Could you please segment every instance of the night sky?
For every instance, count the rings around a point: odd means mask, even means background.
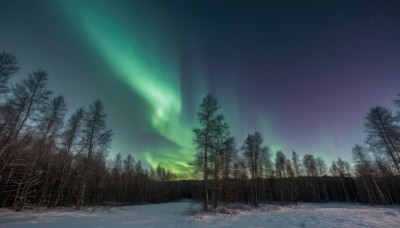
[[[209,92],[216,96],[240,147],[247,134],[260,130],[266,143],[275,151],[281,149],[288,155],[294,149],[302,155],[309,153],[326,158],[329,162],[339,156],[351,161],[350,150],[355,143],[362,143],[364,138],[363,119],[371,106],[381,105],[394,109],[391,101],[400,91],[400,1],[197,1],[191,0],[169,1],[61,0],[57,1],[29,0],[0,0],[0,49],[15,54],[18,58],[22,70],[12,81],[17,82],[28,73],[39,68],[44,69],[49,73],[50,89],[65,95],[71,112],[80,106],[89,104],[98,98],[104,101],[107,114],[107,123],[114,133],[110,155],[131,153],[148,167],[160,164],[177,173],[185,173],[194,153],[192,129],[197,126],[196,111],[203,97]]]

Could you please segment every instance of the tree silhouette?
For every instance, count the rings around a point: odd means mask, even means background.
[[[219,106],[217,100],[209,93],[203,100],[201,104],[197,113],[198,120],[201,128],[194,128],[195,137],[194,142],[196,146],[196,152],[195,159],[193,164],[196,170],[203,172],[203,200],[204,204],[203,207],[204,211],[208,211],[208,187],[209,163],[209,159],[210,153],[213,148],[212,141],[212,135],[215,128],[216,119],[218,116]]]
[[[385,154],[391,161],[398,174],[400,174],[400,140],[399,136],[400,134],[400,130],[399,126],[394,123],[394,118],[389,110],[385,108],[379,106],[370,109],[370,111],[367,115],[365,124],[367,135],[366,143],[374,150],[379,153]]]
[[[262,147],[263,139],[259,132],[255,132],[253,135],[249,134],[245,140],[242,147],[243,155],[247,162],[249,168],[252,185],[251,189],[252,201],[255,207],[258,207],[259,199],[259,181],[262,176],[262,167],[265,163],[266,154],[268,151],[267,147]]]
[[[89,106],[89,109],[85,117],[84,125],[83,130],[83,146],[86,157],[84,160],[83,170],[83,178],[81,187],[80,191],[80,195],[78,199],[78,205],[82,205],[84,202],[86,192],[86,188],[89,180],[89,176],[94,174],[88,170],[91,170],[93,157],[96,156],[101,159],[105,156],[108,151],[111,141],[112,131],[107,129],[106,128],[106,121],[105,123],[106,116],[103,104],[99,99]]]
[[[8,82],[11,76],[15,74],[19,69],[17,62],[17,59],[14,55],[7,53],[3,51],[0,55],[0,94],[4,94],[4,93],[8,92],[9,88],[8,86]]]

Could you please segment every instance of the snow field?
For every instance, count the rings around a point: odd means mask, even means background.
[[[332,227],[391,227],[389,228],[400,227],[400,206],[370,206],[358,204],[337,203],[323,204],[302,203],[297,205],[285,206],[263,205],[257,210],[245,205],[230,205],[218,208],[216,213],[196,214],[200,205],[187,202],[175,202],[171,203],[118,207],[85,207],[78,211],[72,208],[24,210],[20,212],[14,212],[8,209],[0,209],[0,227],[52,227],[56,228],[69,227],[75,228],[82,227],[91,227],[95,228],[106,227],[116,228],[123,227],[321,227],[325,228]],[[187,215],[190,210],[192,215]]]

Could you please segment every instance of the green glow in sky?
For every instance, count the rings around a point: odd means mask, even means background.
[[[195,126],[195,112],[203,97],[208,86],[206,80],[207,68],[203,66],[201,57],[195,57],[197,63],[193,66],[196,70],[192,80],[197,87],[193,92],[195,101],[187,102],[184,111],[182,92],[183,84],[181,80],[179,46],[175,39],[175,34],[169,32],[168,25],[156,15],[149,15],[141,12],[139,7],[131,12],[134,7],[130,7],[129,11],[120,7],[113,6],[111,1],[94,4],[89,1],[81,1],[74,4],[62,4],[63,8],[67,13],[67,20],[78,33],[101,58],[105,64],[114,73],[108,77],[112,80],[117,79],[128,85],[132,92],[132,96],[138,96],[144,100],[150,110],[146,121],[150,129],[144,131],[161,136],[165,142],[155,141],[140,151],[128,151],[134,154],[135,158],[146,162],[153,167],[160,165],[184,178],[191,176],[191,170],[187,163],[193,159],[194,149],[192,144],[194,136],[191,129]],[[247,134],[260,131],[263,135],[265,141],[274,151],[282,148],[272,129],[272,119],[259,111],[245,113],[247,109],[240,108],[240,95],[237,90],[238,86],[233,79],[215,94],[231,127],[232,132],[237,138],[239,148]],[[235,71],[233,67],[230,72],[226,72],[227,75],[234,75]],[[144,144],[132,138],[132,144]],[[183,113],[188,113],[194,118],[187,118]],[[252,124],[246,122],[250,119]],[[136,121],[133,116],[131,121]],[[195,50],[194,53],[202,53]],[[140,112],[144,112],[138,107]]]
[[[98,4],[78,4],[73,8],[69,8],[68,15],[74,18],[74,24],[96,51],[116,74],[109,77],[117,77],[128,85],[134,93],[144,99],[152,111],[148,120],[155,131],[177,146],[170,148],[154,148],[154,151],[147,151],[144,158],[153,168],[159,164],[178,174],[188,174],[188,167],[186,163],[192,159],[191,145],[192,137],[191,127],[181,121],[182,107],[180,74],[177,68],[180,64],[176,60],[173,40],[157,28],[157,32],[139,25],[137,20],[146,20],[150,18],[141,18],[133,13],[124,14],[109,6]],[[148,21],[147,25],[158,22]]]

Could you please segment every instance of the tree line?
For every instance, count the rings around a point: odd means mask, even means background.
[[[108,155],[113,133],[106,125],[106,115],[103,103],[98,100],[87,106],[83,106],[68,114],[66,101],[63,95],[56,95],[48,87],[48,74],[42,70],[36,70],[15,84],[10,84],[8,80],[20,71],[15,55],[3,52],[0,56],[0,206],[19,209],[34,206],[76,206],[100,204],[115,205],[154,203],[171,201],[188,198],[203,202],[203,209],[207,211],[217,208],[221,204],[236,202],[249,203],[257,207],[260,202],[277,202],[284,203],[346,201],[373,204],[400,204],[400,112],[394,113],[383,107],[373,107],[367,114],[365,120],[366,140],[361,144],[357,144],[352,148],[353,164],[339,157],[329,164],[321,157],[307,154],[301,157],[295,150],[288,154],[281,151],[272,151],[259,132],[250,133],[240,145],[230,133],[229,127],[216,98],[209,94],[202,100],[197,113],[198,127],[193,130],[195,150],[194,159],[190,164],[197,179],[180,181],[178,176],[159,166],[155,168],[145,169],[140,160],[136,160],[129,154],[124,157],[120,154],[109,160]],[[400,95],[393,102],[400,108]]]
[[[198,184],[192,183],[192,191],[189,195],[203,202],[203,210],[215,209],[220,203],[233,202],[243,202],[250,203],[257,207],[260,201],[271,201],[284,203],[301,201],[312,202],[344,201],[351,202],[361,202],[371,204],[400,204],[400,163],[400,111],[395,116],[387,109],[383,107],[372,107],[365,118],[365,125],[366,138],[363,145],[356,144],[351,151],[353,157],[354,167],[348,162],[339,157],[329,165],[323,158],[308,154],[302,157],[294,151],[288,156],[281,151],[272,152],[269,146],[265,144],[262,135],[258,132],[249,134],[239,148],[236,145],[235,139],[230,135],[229,126],[220,110],[220,107],[216,98],[209,94],[203,100],[197,113],[199,127],[194,129],[196,150],[195,159],[191,164],[196,172],[202,174],[201,188]],[[400,95],[393,101],[400,108]]]
[[[103,103],[99,99],[86,107],[82,106],[76,110],[67,119],[67,104],[63,95],[58,95],[48,89],[48,74],[42,70],[37,70],[29,74],[16,84],[10,85],[9,79],[17,74],[19,70],[17,59],[14,55],[2,51],[0,55],[0,193],[0,207],[12,207],[18,210],[28,206],[60,206],[96,204],[107,202],[120,203],[132,203],[159,202],[178,199],[177,183],[168,182],[176,178],[173,174],[161,167],[149,171],[143,168],[141,163],[128,154],[124,159],[119,153],[113,161],[108,161],[107,158],[112,137],[112,131],[106,127],[106,115]]]

